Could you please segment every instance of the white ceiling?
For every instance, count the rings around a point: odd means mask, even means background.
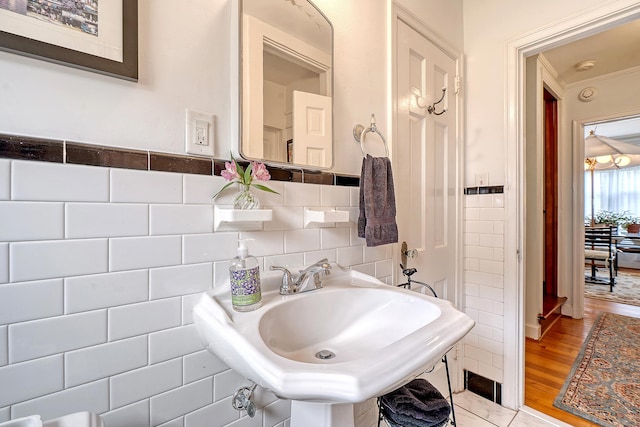
[[[585,136],[587,136],[591,130],[594,130],[596,134],[623,141],[626,141],[636,143],[640,142],[640,138],[638,138],[640,131],[640,117],[633,117],[624,119],[589,125],[585,126]]]
[[[324,15],[317,9],[315,5],[305,0],[243,0],[242,4],[243,12],[284,31],[292,36],[325,52],[331,52],[332,46],[332,28],[330,23]]]
[[[543,55],[558,73],[558,80],[566,84],[570,84],[595,77],[634,67],[640,67],[640,20],[637,20],[574,42],[545,51]],[[586,60],[594,60],[596,64],[591,70],[581,72],[575,71],[575,64]]]
[[[640,67],[640,20],[636,20],[579,40],[542,52],[542,54],[558,73],[558,80],[565,84],[575,84],[588,79],[617,72],[626,69]],[[633,117],[585,126],[585,137],[593,129],[599,135],[634,143],[640,143],[640,117]],[[575,68],[576,64],[586,60],[595,60],[595,65],[591,70],[579,72]]]

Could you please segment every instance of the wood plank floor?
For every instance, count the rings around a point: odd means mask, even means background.
[[[574,362],[599,312],[607,312],[621,314],[634,317],[640,317],[640,307],[615,303],[607,301],[585,298],[585,319],[578,320],[563,316],[547,333],[540,342],[527,339],[525,345],[525,404],[530,407],[576,427],[593,426],[597,425],[554,407],[553,403],[569,373]]]

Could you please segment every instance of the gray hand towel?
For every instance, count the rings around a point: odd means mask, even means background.
[[[365,184],[365,170],[366,158],[364,158],[362,162],[359,192],[359,216],[357,226],[357,235],[361,238],[365,238],[366,219],[365,204],[364,200]]]
[[[381,403],[385,410],[385,416],[400,424],[404,424],[423,427],[439,426],[447,423],[450,412],[450,407],[449,403],[436,388],[427,381],[423,379],[415,379],[402,387],[381,397]]]
[[[400,414],[394,414],[390,418],[389,413],[385,413],[385,419],[387,423],[391,427],[443,427],[447,425],[449,421],[448,418],[443,421],[439,423],[433,423],[407,416],[404,416]]]
[[[358,236],[366,238],[366,245],[370,247],[398,242],[398,232],[395,218],[396,214],[395,195],[390,159],[383,157],[373,157],[368,155],[363,160],[360,183],[360,200],[358,226]]]

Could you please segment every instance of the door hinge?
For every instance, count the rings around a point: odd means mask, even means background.
[[[455,78],[454,82],[455,88],[455,94],[457,94],[460,92],[461,88],[461,80],[459,75],[456,75]]]

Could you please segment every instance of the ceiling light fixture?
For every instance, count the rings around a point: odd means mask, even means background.
[[[574,66],[575,70],[579,72],[587,71],[595,67],[596,62],[593,60],[585,60],[578,63]]]

